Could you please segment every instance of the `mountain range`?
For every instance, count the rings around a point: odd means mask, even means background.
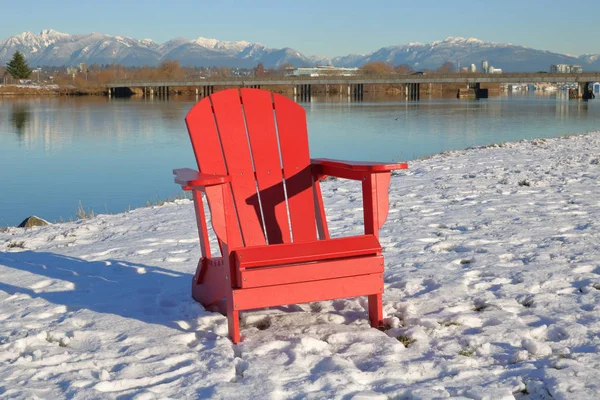
[[[217,66],[251,68],[262,62],[266,68],[276,68],[286,64],[292,64],[297,67],[327,64],[349,67],[359,67],[369,62],[382,61],[396,65],[405,63],[415,69],[434,69],[448,61],[460,66],[467,66],[473,63],[479,66],[482,60],[488,60],[490,64],[507,72],[547,71],[551,64],[582,64],[585,71],[600,71],[600,54],[586,54],[579,57],[505,43],[487,42],[474,38],[449,37],[443,40],[424,44],[416,43],[385,47],[368,54],[354,54],[331,58],[304,55],[291,48],[273,49],[260,44],[243,41],[230,42],[200,37],[194,40],[178,38],[159,44],[150,39],[140,39],[96,33],[70,35],[50,29],[41,31],[39,35],[27,31],[0,41],[0,66],[9,61],[16,50],[22,52],[31,66],[69,66],[84,62],[88,65],[118,63],[127,66],[155,66],[166,60],[178,60],[182,66]]]

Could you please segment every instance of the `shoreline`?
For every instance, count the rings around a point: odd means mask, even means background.
[[[106,96],[107,92],[105,89],[99,88],[92,88],[88,89],[73,87],[59,87],[55,85],[44,87],[45,86],[35,87],[29,87],[26,85],[0,85],[0,96],[24,96],[35,97],[58,96]]]
[[[403,160],[409,163],[409,167],[416,162],[425,161],[441,157],[457,157],[472,151],[494,148],[511,148],[521,144],[544,145],[557,140],[565,140],[592,135],[600,135],[600,130],[586,133],[577,133],[565,134],[558,137],[548,138],[523,139],[515,142],[503,142],[493,143],[482,146],[474,146],[463,149],[442,151],[442,152],[421,157],[414,160]],[[106,213],[98,212],[94,209],[86,208],[80,203],[79,208],[74,211],[72,216],[67,219],[60,218],[53,222],[46,221],[51,225],[70,223],[89,219],[99,215],[115,215],[124,214],[135,210],[162,206],[162,205],[188,199],[186,192],[182,192],[184,193],[163,199],[156,198],[152,200],[148,200],[145,205],[132,208],[131,207],[126,211],[111,213]],[[0,232],[5,231],[10,228],[26,229],[16,226],[0,226]],[[42,215],[28,215],[23,217],[23,220],[33,216],[46,220]]]

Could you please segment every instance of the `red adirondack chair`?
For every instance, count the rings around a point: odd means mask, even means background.
[[[368,311],[371,325],[377,328],[383,321],[382,304],[384,261],[377,235],[388,215],[388,192],[391,170],[408,168],[406,163],[393,164],[310,159],[305,113],[304,109],[293,101],[280,95],[257,89],[231,89],[216,93],[198,102],[187,115],[186,122],[200,172],[190,169],[174,169],[175,182],[193,193],[202,256],[198,264],[192,287],[193,298],[208,307],[224,300],[230,337],[234,343],[240,342],[239,311],[281,305],[362,296],[368,296]],[[319,182],[328,176],[362,181],[365,235],[331,239],[328,231]],[[212,257],[201,192],[206,194],[213,228],[218,240],[221,257]]]

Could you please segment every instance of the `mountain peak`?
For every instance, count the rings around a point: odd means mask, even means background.
[[[448,36],[450,37],[446,37],[443,41],[444,43],[457,44],[467,43],[468,44],[482,44],[485,42],[481,40],[473,37],[466,38],[462,37],[458,37]]]
[[[250,42],[244,41],[222,41],[217,39],[211,38],[199,37],[191,42],[195,43],[200,46],[205,47],[211,49],[220,49],[227,50],[240,51],[245,48],[251,45],[255,44]]]
[[[57,31],[53,29],[45,29],[40,32],[40,36],[65,36],[69,34],[62,33]]]

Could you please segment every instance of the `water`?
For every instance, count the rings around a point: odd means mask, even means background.
[[[16,225],[28,215],[37,215],[51,221],[74,218],[80,202],[86,210],[115,213],[180,194],[180,190],[173,182],[171,170],[180,167],[196,167],[184,122],[185,115],[194,102],[193,98],[171,97],[170,101],[135,99],[124,100],[96,97],[0,98],[0,226]],[[330,98],[314,98],[311,103],[301,103],[307,110],[311,156],[345,159],[390,161],[409,160],[443,151],[493,143],[600,130],[600,99],[587,102],[562,98],[535,96],[511,96],[475,101],[448,99],[425,99],[418,102],[408,102],[392,97],[356,103],[337,96]]]

